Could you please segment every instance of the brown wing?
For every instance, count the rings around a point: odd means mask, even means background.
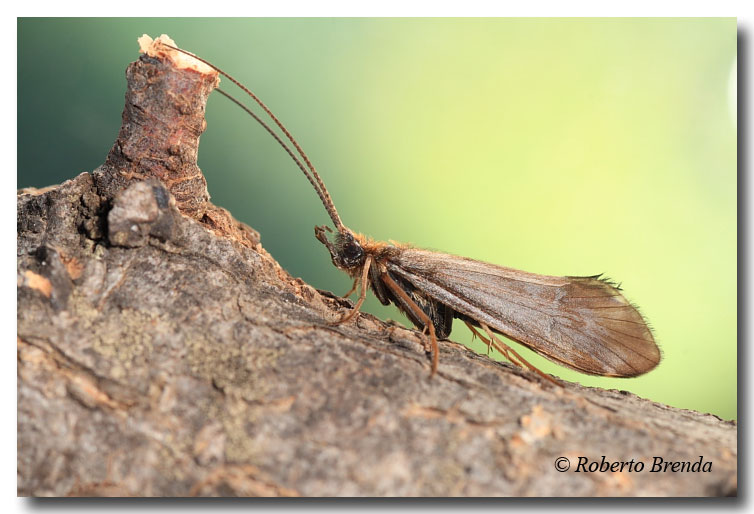
[[[417,249],[404,249],[391,257],[386,264],[389,270],[406,279],[429,296],[468,317],[481,322],[552,360],[585,373],[608,376],[627,377],[639,375],[653,369],[660,362],[660,351],[646,322],[636,308],[627,301],[616,287],[595,277],[558,277],[539,275],[456,256]]]

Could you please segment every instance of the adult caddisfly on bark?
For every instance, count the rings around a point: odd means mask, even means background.
[[[437,371],[439,351],[437,340],[449,336],[454,318],[468,324],[472,332],[515,364],[526,367],[551,380],[496,336],[500,334],[520,343],[550,360],[587,374],[617,377],[633,377],[652,370],[660,361],[660,353],[648,325],[636,308],[623,297],[619,287],[599,277],[560,277],[540,275],[465,258],[398,244],[374,241],[350,230],[342,222],[322,180],[305,153],[284,126],[260,100],[237,80],[205,60],[173,46],[161,43],[167,47],[191,56],[213,68],[247,93],[266,113],[297,151],[298,157],[275,131],[246,106],[222,90],[217,90],[240,106],[265,128],[288,153],[313,186],[333,222],[335,230],[322,226],[315,227],[315,236],[329,251],[333,264],[355,279],[348,296],[358,289],[360,293],[354,308],[334,323],[344,323],[356,315],[364,302],[369,286],[382,304],[395,304],[423,333],[432,357],[431,374]]]

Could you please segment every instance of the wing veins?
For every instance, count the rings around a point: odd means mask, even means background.
[[[643,370],[627,360],[636,355],[651,365],[656,365],[656,360],[615,338],[615,334],[632,337],[649,345],[651,341],[614,330],[596,320],[625,321],[641,325],[638,321],[589,316],[587,320],[593,320],[600,329],[599,333],[591,334],[578,327],[585,319],[577,319],[567,314],[547,312],[515,300],[520,295],[514,290],[507,290],[497,298],[504,297],[504,302],[520,307],[546,319],[556,318],[570,323],[560,323],[555,332],[556,338],[546,336],[544,330],[528,331],[522,328],[518,317],[500,320],[500,312],[488,310],[471,301],[461,289],[454,290],[437,282],[454,283],[465,282],[469,288],[478,290],[492,298],[496,294],[487,292],[491,283],[477,279],[481,277],[490,277],[518,282],[549,289],[563,287],[569,283],[569,277],[562,277],[565,283],[560,285],[544,283],[533,280],[518,279],[505,275],[468,268],[461,270],[472,277],[447,272],[457,269],[446,266],[404,266],[398,262],[389,261],[396,271],[410,281],[424,282],[435,289],[435,293],[424,291],[436,300],[464,312],[441,298],[437,291],[444,291],[457,298],[459,307],[484,314],[489,319],[501,321],[509,329],[495,329],[500,333],[515,340],[553,360],[587,373],[610,375],[613,369],[612,376],[633,376]],[[559,342],[573,343],[577,337],[589,341],[588,345],[612,355],[623,366],[617,366],[599,361],[587,352],[581,356],[586,356],[586,364],[580,367],[571,360],[572,353]],[[636,309],[628,303],[621,305],[593,307],[582,305],[582,309],[589,311],[601,309]],[[565,295],[565,299],[593,299],[623,297],[619,294],[609,295],[578,297]],[[630,374],[618,371],[622,368],[630,370]],[[512,328],[515,334],[505,333]],[[561,277],[550,277],[557,280]]]
[[[646,323],[633,320],[618,319],[614,318],[603,317],[599,317],[595,316],[594,319],[601,319],[611,321],[630,323],[643,326],[646,326]]]
[[[614,294],[616,295],[611,295],[589,296],[570,296],[570,295],[566,298],[571,299],[590,299],[609,298],[620,297],[624,296],[620,294]]]
[[[511,277],[506,274],[504,278],[508,280],[530,284],[535,284],[547,287],[561,287],[556,285],[545,284],[531,280],[520,278]],[[463,271],[471,272],[486,276],[497,277],[501,277],[500,273],[489,272],[476,269],[466,269]],[[437,272],[443,270],[454,270],[458,267],[445,266],[440,264],[437,264],[432,267],[432,271]],[[471,260],[471,262],[492,266],[487,263],[480,261]],[[557,279],[562,277],[554,277],[543,275],[538,275],[546,278]],[[462,262],[467,262],[467,259],[460,259],[456,256],[449,255],[455,258]],[[446,276],[457,278],[456,276],[446,274]],[[534,275],[536,274],[525,272],[520,272]]]
[[[622,347],[651,363],[654,363],[654,361],[646,357],[632,348],[619,341],[613,338],[609,338],[609,336],[605,336],[613,341],[617,345]],[[629,363],[623,358],[618,354],[613,351],[610,347],[604,347],[609,350],[617,356],[622,362],[635,371],[639,371],[638,369]]]
[[[560,312],[543,311],[532,306],[525,304],[506,297],[505,302],[536,312],[545,317],[550,318],[556,318],[568,320],[577,323],[581,320],[568,314]],[[468,283],[478,284],[480,286],[487,285],[482,282],[471,279],[467,279]],[[433,283],[438,287],[446,289],[440,284],[428,277],[424,279]],[[603,298],[601,297],[578,297],[566,296],[567,299],[580,298]],[[487,314],[492,316],[494,313],[477,306],[481,310]],[[446,274],[442,274],[438,273],[437,275],[441,275],[449,279],[454,278]],[[597,308],[595,307],[583,306],[582,308],[587,310]],[[467,297],[462,298],[468,303],[472,303]],[[625,304],[620,306],[610,306],[610,308],[616,307],[625,308]],[[604,319],[595,316],[590,319]],[[581,333],[577,328],[571,328],[575,331]],[[623,296],[619,294],[607,297]]]

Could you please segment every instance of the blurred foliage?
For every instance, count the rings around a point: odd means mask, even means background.
[[[625,389],[670,405],[736,418],[737,341],[736,23],[734,18],[695,19],[19,19],[18,30],[18,187],[55,184],[101,165],[118,131],[125,87],[124,69],[138,57],[137,36],[164,34],[241,79],[284,121],[318,167],[347,226],[380,239],[393,239],[543,274],[590,275],[602,272],[622,283],[625,292],[651,322],[665,358],[657,370],[633,380],[587,377],[532,355],[531,360],[547,372],[594,386]],[[261,232],[263,244],[288,271],[323,289],[345,293],[350,281],[332,266],[324,248],[313,238],[312,226],[329,221],[309,185],[281,149],[249,117],[221,96],[211,96],[207,112],[208,129],[202,137],[200,160],[214,201]],[[392,307],[384,308],[371,297],[365,310],[409,323]],[[452,339],[470,344],[467,328],[456,326]]]

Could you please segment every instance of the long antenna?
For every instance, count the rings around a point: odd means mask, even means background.
[[[343,226],[338,217],[334,207],[332,207],[336,217],[333,217],[329,209],[327,209],[327,203],[329,196],[325,197],[319,187],[317,183],[306,168],[286,144],[274,130],[245,105],[228,93],[220,88],[215,90],[236,104],[250,115],[278,142],[293,160],[309,181],[317,193],[320,199],[325,206],[333,221],[339,228]]]
[[[246,106],[223,90],[216,89],[221,93],[242,108],[266,129],[293,159],[315,189],[338,232],[343,232],[345,228],[338,214],[330,195],[321,178],[306,154],[292,135],[264,103],[251,91],[236,79],[211,63],[189,52],[165,43],[159,42],[164,46],[190,56],[207,65],[225,77],[241,89],[257,103],[281,130],[296,149],[308,167],[309,173],[289,148],[274,131]]]

